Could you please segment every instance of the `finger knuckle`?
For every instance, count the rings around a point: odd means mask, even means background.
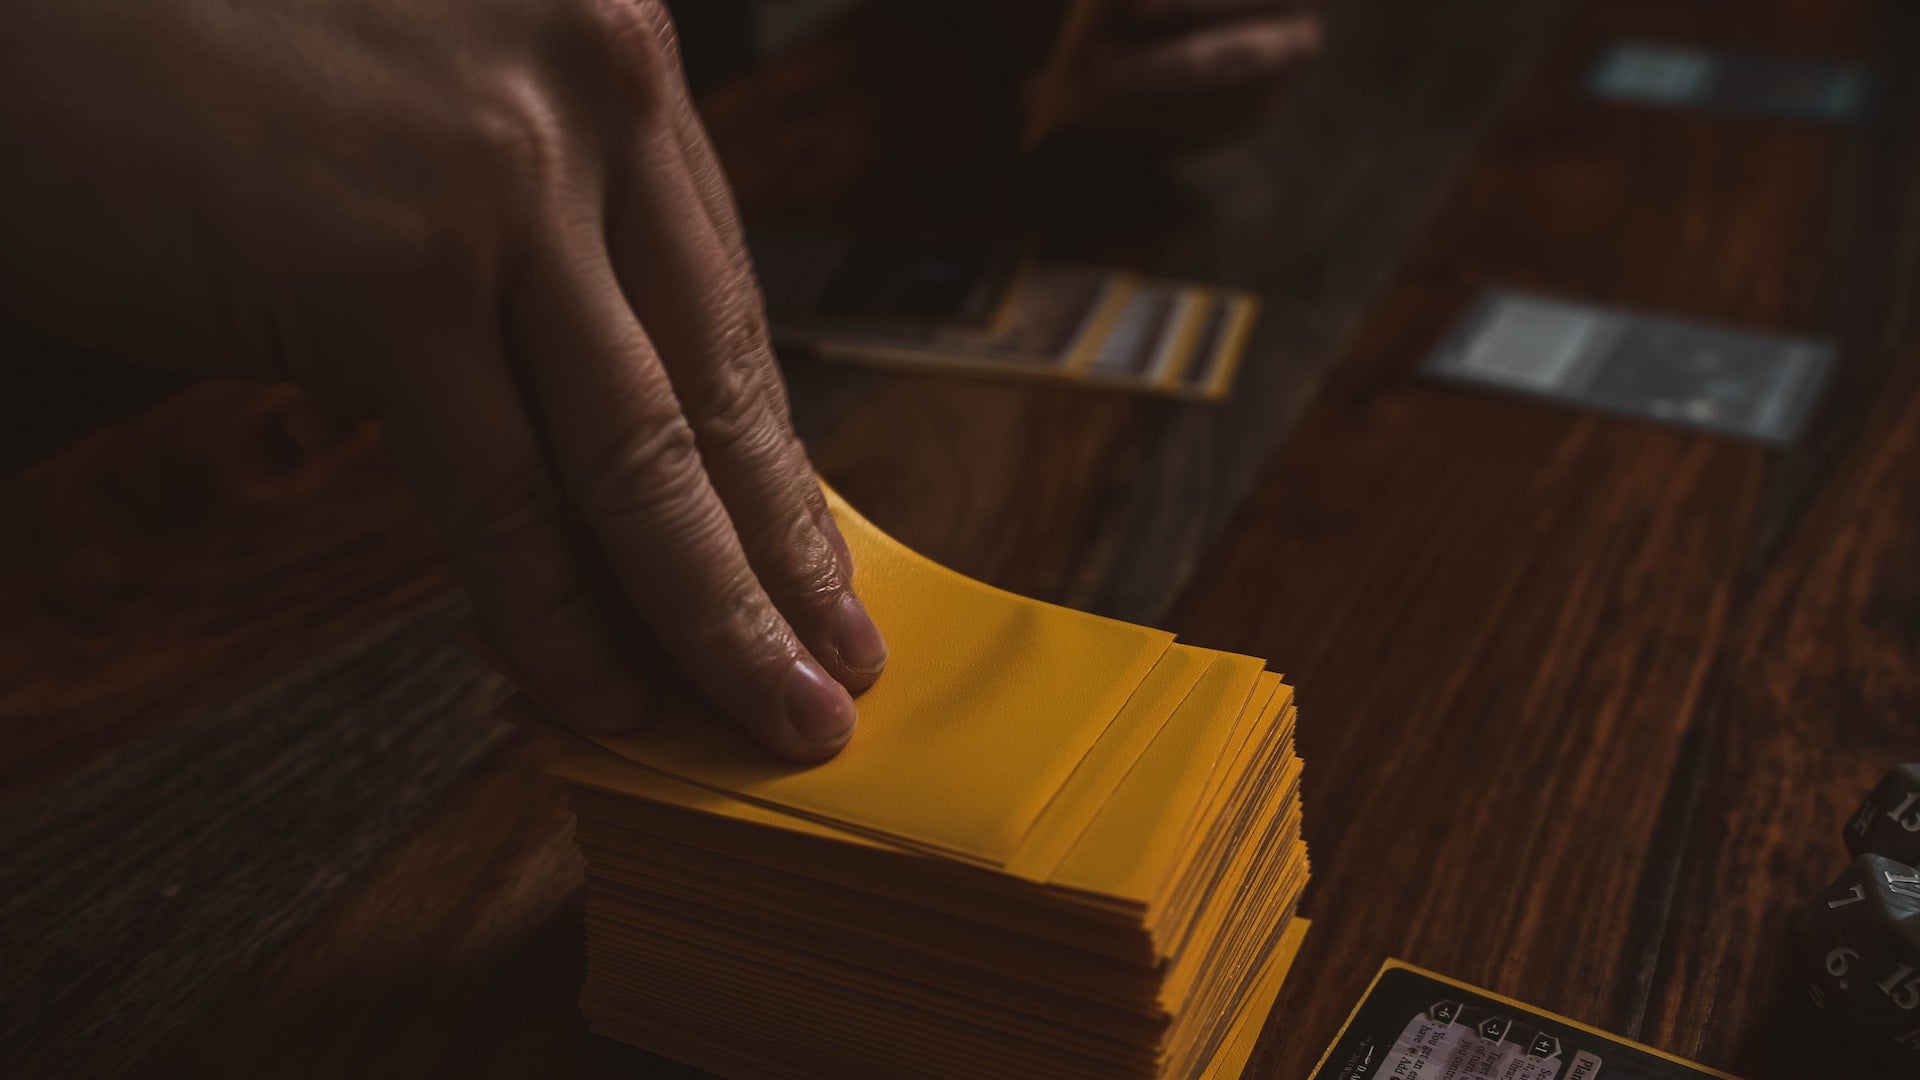
[[[770,553],[755,562],[765,564],[761,574],[767,591],[779,607],[825,607],[837,602],[849,586],[845,572],[831,544],[803,506],[795,513],[777,518],[774,524],[767,527],[767,535],[749,539],[755,549]]]
[[[780,661],[793,651],[788,645],[789,635],[782,619],[768,602],[757,578],[752,573],[740,573],[727,578],[714,587],[703,610],[692,620],[689,636],[691,646],[703,655],[728,658],[746,670],[776,672]]]
[[[589,461],[579,496],[586,512],[600,518],[639,519],[660,529],[682,524],[675,515],[691,516],[698,506],[703,469],[695,434],[685,418],[677,414],[644,422],[634,433],[623,435]]]
[[[565,162],[559,123],[532,89],[499,93],[490,100],[477,100],[434,133],[431,145],[416,148],[421,157],[393,198],[363,201],[361,213],[375,215],[376,228],[366,230],[378,239],[356,252],[356,281],[376,302],[400,296],[410,302],[466,302],[493,297],[509,254],[526,234],[545,201],[542,193],[556,190]]]
[[[510,86],[472,110],[465,133],[470,173],[497,186],[497,194],[522,197],[529,187],[544,188],[552,183],[566,157],[562,126],[542,92],[529,82]]]
[[[773,449],[773,441],[767,427],[769,418],[757,380],[729,375],[717,379],[692,409],[702,439],[715,455],[759,454]]]
[[[804,460],[807,455],[794,429],[786,384],[779,365],[770,358],[757,378],[761,392],[779,427],[797,455]]]
[[[723,317],[711,339],[715,367],[688,405],[702,436],[716,452],[742,449],[771,450],[767,442],[779,428],[769,407],[770,387],[765,371],[772,366],[764,329],[756,310],[741,302]]]

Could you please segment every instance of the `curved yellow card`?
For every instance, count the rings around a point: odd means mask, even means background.
[[[860,724],[852,741],[835,759],[801,767],[771,759],[710,712],[670,716],[635,734],[594,739],[618,756],[703,787],[835,825],[863,829],[914,845],[1001,866],[1014,856],[1029,830],[1170,646],[1172,634],[1019,597],[943,568],[889,538],[829,490],[829,502],[855,558],[857,591],[889,642],[889,669],[858,701]]]

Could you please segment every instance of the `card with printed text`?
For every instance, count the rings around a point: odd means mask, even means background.
[[[1722,1073],[1396,960],[1387,960],[1315,1070],[1312,1080],[1624,1080],[1738,1080]]]

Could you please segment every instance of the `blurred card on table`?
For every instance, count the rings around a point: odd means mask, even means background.
[[[749,238],[775,343],[830,361],[944,373],[1032,378],[1202,400],[1218,400],[1229,392],[1259,307],[1246,292],[1191,282],[1143,278],[1124,270],[1087,264],[1030,261],[1023,244],[1013,239],[915,233],[909,230],[893,236],[757,231]]]
[[[1829,343],[1759,334],[1706,324],[1497,290],[1483,299],[1428,358],[1423,367],[1430,374],[1594,409],[1775,444],[1791,443],[1805,424],[1833,363],[1835,350]]]
[[[1212,289],[1206,299],[1195,335],[1192,357],[1181,374],[1179,388],[1183,395],[1203,400],[1220,400],[1227,395],[1239,370],[1259,309],[1258,301],[1251,293],[1235,290]]]
[[[1801,58],[1724,54],[1693,47],[1625,41],[1604,52],[1589,75],[1589,90],[1595,98],[1616,102],[1667,107],[1720,109],[1787,118],[1841,121],[1857,118],[1867,98],[1867,77],[1855,69]]]

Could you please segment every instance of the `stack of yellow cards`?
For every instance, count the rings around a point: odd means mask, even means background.
[[[856,558],[858,590],[891,644],[888,672],[859,701],[860,729],[835,760],[808,768],[771,760],[713,716],[675,715],[638,734],[581,740],[552,769],[571,785],[588,869],[586,1011],[596,1031],[730,1077],[1235,1077],[1245,1062],[1306,928],[1294,915],[1306,878],[1291,690],[1259,660],[1176,644],[1169,634],[1015,597],[939,567],[893,542],[835,498],[832,506]],[[509,708],[538,721],[520,699]]]

